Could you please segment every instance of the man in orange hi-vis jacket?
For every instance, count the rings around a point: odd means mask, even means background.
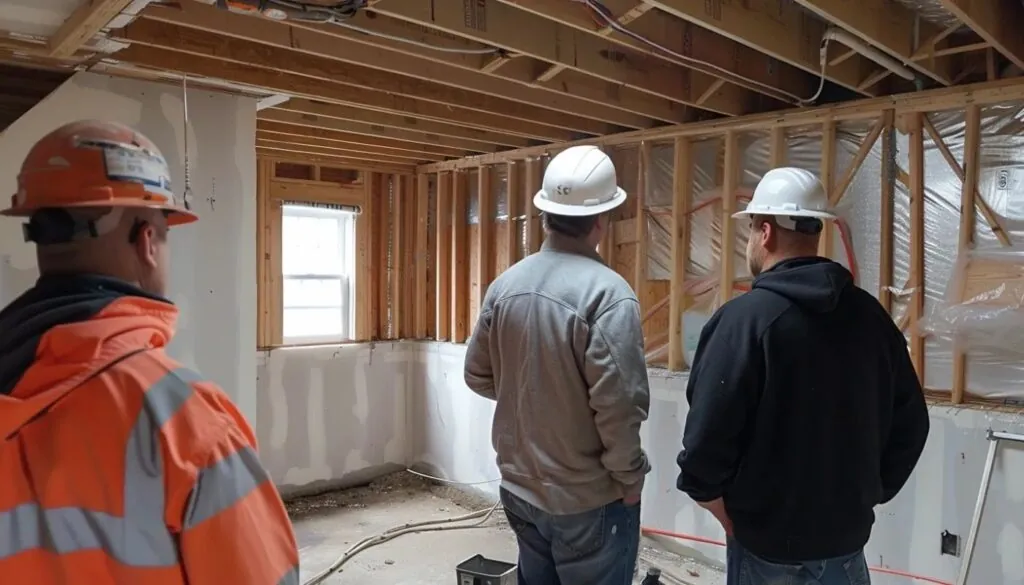
[[[18,178],[18,191],[5,215],[27,218],[25,238],[36,244],[40,278],[35,286],[0,312],[0,582],[39,585],[280,585],[299,584],[298,555],[293,530],[278,493],[257,458],[254,434],[239,411],[218,387],[169,358],[164,351],[174,332],[177,309],[164,297],[168,260],[168,228],[198,219],[173,199],[166,162],[151,141],[121,124],[86,121],[66,125],[43,138],[28,154]]]

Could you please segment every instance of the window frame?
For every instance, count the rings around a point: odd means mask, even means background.
[[[320,180],[321,167],[315,163],[258,156],[257,161],[257,243],[257,350],[318,345],[341,345],[370,339],[371,319],[366,299],[371,295],[371,284],[374,271],[369,253],[373,226],[373,202],[369,192],[377,173],[350,169],[342,165],[329,165],[332,170],[358,177],[347,183]],[[338,336],[284,339],[283,331],[284,306],[283,239],[284,204],[307,205],[328,205],[354,208],[356,215],[351,225],[354,235],[355,246],[348,255],[353,264],[352,277],[355,282],[346,289],[350,291],[348,315],[350,338],[338,341]],[[275,176],[277,163],[295,165],[314,165],[313,180]]]
[[[283,345],[314,345],[337,344],[355,341],[356,336],[355,323],[355,302],[357,295],[355,288],[359,280],[356,274],[356,248],[358,244],[356,229],[359,214],[359,210],[346,206],[313,202],[291,201],[283,201],[282,206],[282,224],[285,217],[310,217],[322,219],[330,218],[339,220],[343,252],[343,268],[340,274],[315,273],[305,274],[288,274],[284,272],[283,265],[281,274],[282,286],[288,281],[317,280],[340,280],[341,297],[339,301],[342,312],[342,335],[289,336],[285,334],[285,317],[288,309],[315,308],[336,308],[334,307],[289,307],[283,292],[281,298],[282,322],[281,341]],[[338,216],[342,214],[350,216],[343,219]],[[284,234],[282,229],[282,248]]]

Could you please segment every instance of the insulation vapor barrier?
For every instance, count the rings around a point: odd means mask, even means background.
[[[925,316],[919,329],[926,337],[926,384],[929,389],[947,390],[952,387],[954,349],[968,353],[966,391],[977,396],[1017,402],[1024,399],[1024,316],[1024,135],[1024,105],[1017,103],[982,108],[980,162],[976,211],[983,200],[992,210],[1009,237],[1011,246],[1004,246],[980,211],[975,214],[974,248],[958,254],[958,243],[962,182],[944,158],[936,143],[926,135],[925,154],[925,281]],[[930,116],[942,139],[957,161],[963,161],[965,118],[963,112],[950,112]],[[909,195],[904,187],[897,190],[897,235],[905,240],[909,229],[908,214],[900,211],[909,207]],[[897,260],[902,264],[909,262],[906,247],[897,247]],[[906,148],[901,143],[899,165],[906,170]]]
[[[721,254],[723,165],[721,137],[694,142],[691,147],[693,166],[693,199],[690,204],[690,262],[686,269],[686,290],[693,302],[683,316],[684,346],[689,361],[695,351],[700,329],[717,307]],[[880,215],[881,142],[875,145],[853,178],[837,209],[841,224],[835,232],[836,259],[855,272],[859,285],[876,293],[879,283],[880,229],[877,219]],[[674,153],[673,145],[656,145],[651,148],[645,197],[645,210],[648,226],[649,277],[652,281],[670,279],[671,251],[670,243]],[[748,132],[739,135],[740,171],[736,195],[736,210],[744,208],[757,184],[770,167],[771,143],[769,133]],[[821,130],[817,127],[792,130],[787,141],[787,164],[819,174],[821,167]],[[852,122],[837,128],[835,151],[835,174],[837,182],[844,175],[870,131],[870,123]],[[734,261],[737,292],[748,288],[750,279],[744,256],[750,228],[742,221],[735,224]]]

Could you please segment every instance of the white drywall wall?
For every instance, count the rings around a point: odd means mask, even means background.
[[[256,420],[255,289],[255,125],[256,103],[254,99],[196,90],[189,91],[191,181],[199,222],[172,230],[170,297],[181,309],[177,335],[170,348],[171,355],[223,386],[250,420]],[[0,196],[5,207],[15,190],[19,165],[35,141],[62,124],[85,118],[112,120],[131,125],[154,141],[168,160],[175,192],[183,192],[185,172],[184,161],[183,106],[180,87],[79,72],[0,135]],[[33,247],[23,242],[17,220],[0,219],[0,303],[5,305],[32,285],[37,275]]]
[[[407,342],[279,349],[260,354],[258,370],[259,407],[256,428],[262,460],[282,493],[288,496],[363,483],[385,473],[406,468],[409,458],[407,394],[409,363],[413,352]]]
[[[907,486],[893,502],[876,510],[877,519],[867,553],[869,563],[955,582],[961,559],[940,554],[940,535],[945,529],[960,536],[962,544],[967,538],[988,446],[986,429],[1024,432],[1024,423],[1019,416],[947,407],[931,407],[932,428],[924,455]],[[413,344],[413,378],[423,385],[410,388],[415,423],[411,431],[414,459],[435,467],[449,479],[462,482],[484,481],[498,477],[489,436],[494,406],[470,392],[463,381],[464,346],[435,343]],[[649,420],[642,430],[645,447],[654,466],[644,489],[643,522],[647,526],[721,540],[725,536],[713,519],[674,487],[678,469],[674,460],[679,450],[686,413],[685,376],[671,376],[662,370],[651,370],[652,401]],[[970,585],[1024,585],[1024,450],[1010,446],[1000,449],[976,549]],[[724,549],[710,545],[683,543],[700,555],[724,564]],[[871,577],[874,585],[911,585],[907,578],[876,574]],[[479,486],[494,495],[498,489],[495,484]]]

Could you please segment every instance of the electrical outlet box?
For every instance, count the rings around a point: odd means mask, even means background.
[[[947,531],[943,531],[941,535],[941,554],[959,557],[960,555],[960,537]]]

